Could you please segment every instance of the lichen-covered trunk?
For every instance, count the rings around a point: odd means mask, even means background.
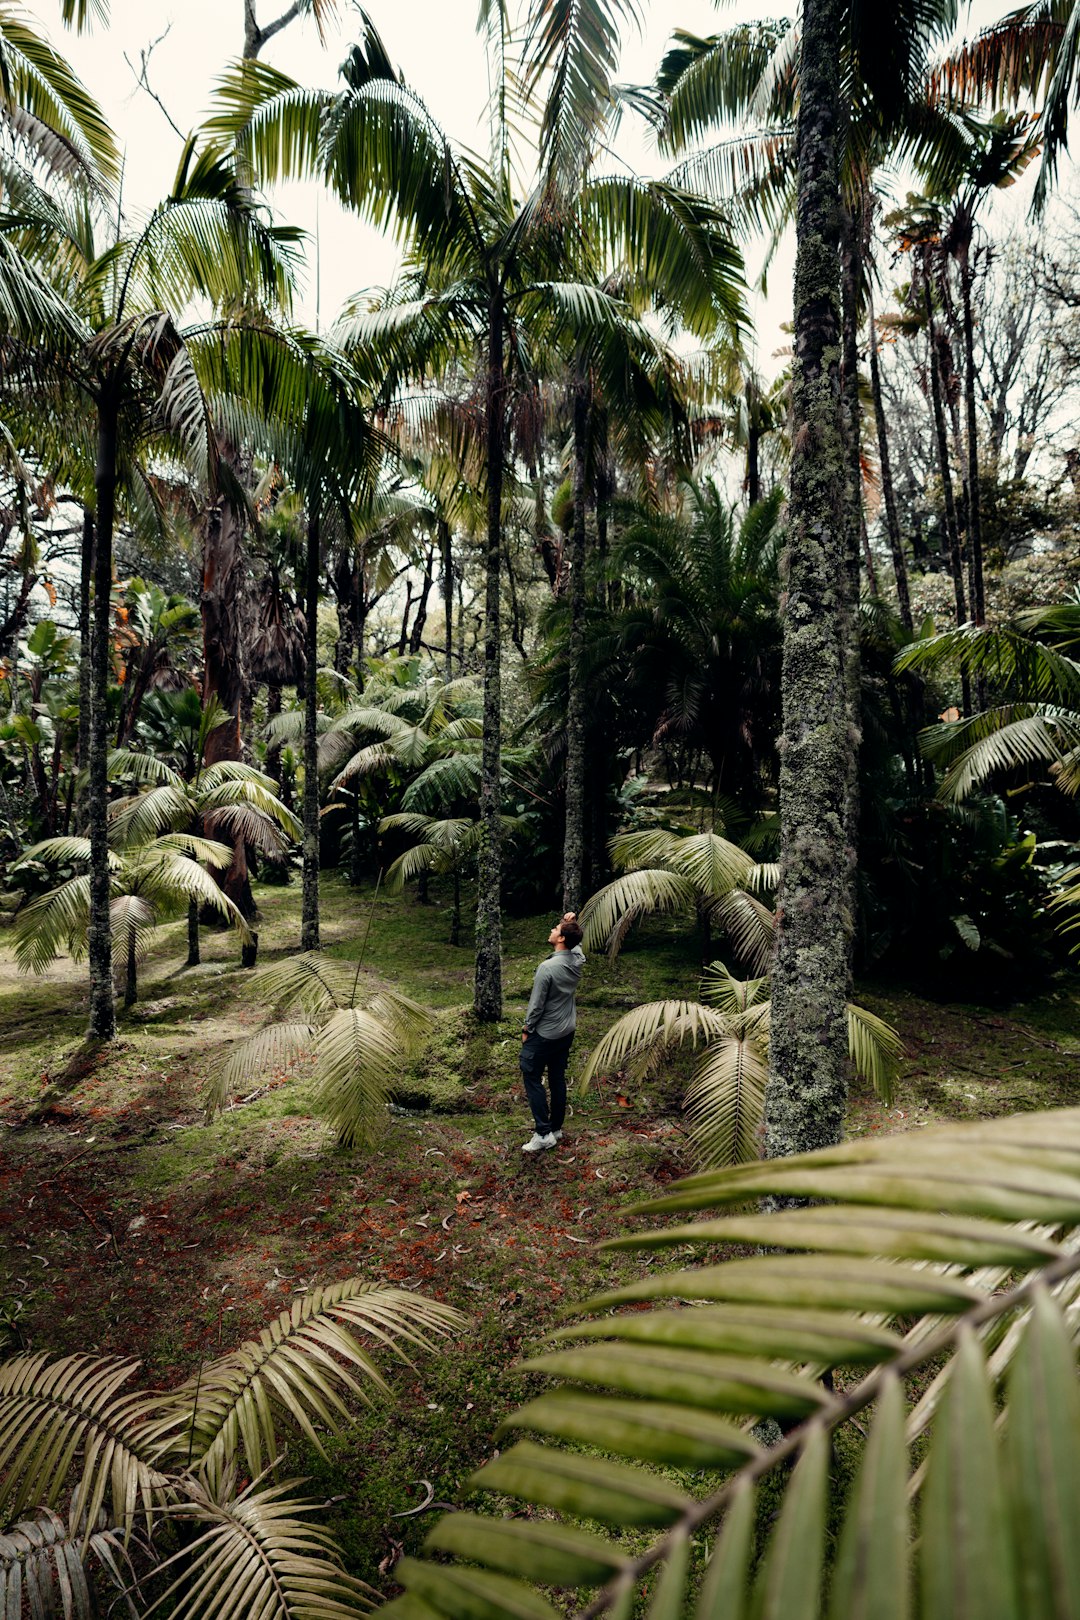
[[[305,951],[319,950],[320,944],[319,876],[320,872],[320,820],[317,713],[317,622],[320,570],[320,527],[317,501],[313,497],[308,515],[305,579],[305,694],[303,748],[304,769],[302,867],[302,913],[301,948]]]
[[[897,596],[899,617],[908,633],[914,629],[906,560],[904,553],[892,474],[887,425],[884,409],[872,292],[868,276],[865,294],[867,309],[871,386],[879,456],[880,481]]]
[[[241,723],[246,673],[244,655],[244,608],[246,588],[246,572],[243,545],[243,518],[225,498],[219,498],[208,512],[203,535],[203,577],[200,603],[204,652],[203,704],[216,696],[228,718],[209,733],[205,753],[206,764],[243,758]],[[256,917],[244,841],[239,837],[233,841],[233,860],[218,882],[249,923]],[[238,459],[230,446],[221,444],[220,453],[238,463]]]
[[[94,567],[94,601],[92,647],[91,714],[88,754],[88,813],[90,844],[90,897],[88,939],[90,990],[89,1038],[102,1042],[114,1039],[116,1027],[113,981],[107,807],[108,697],[113,538],[117,460],[119,401],[108,381],[99,400],[95,486],[96,524]]]
[[[796,256],[788,572],[783,651],[781,770],[781,878],[765,1112],[765,1152],[771,1158],[833,1144],[841,1138],[846,1098],[846,998],[852,921],[850,902],[850,849],[846,816],[852,747],[847,706],[848,602],[846,464],[840,387],[841,323],[838,160],[839,62],[836,44],[843,31],[840,0],[804,0],[797,150]]]
[[[437,519],[437,526],[441,563],[441,582],[444,612],[444,678],[448,682],[453,678],[453,574],[452,535],[450,525],[443,517]]]
[[[501,793],[501,686],[500,601],[502,546],[501,520],[504,446],[505,399],[502,290],[492,286],[489,295],[488,367],[486,393],[487,473],[487,534],[486,539],[483,704],[475,974],[474,979],[474,1011],[479,1022],[496,1022],[502,1017],[501,944],[501,831],[499,818]]]
[[[415,618],[409,640],[409,653],[415,656],[421,652],[423,645],[423,639],[427,616],[428,604],[433,583],[434,547],[429,547],[425,554],[423,581]]]
[[[963,245],[958,256],[963,328],[967,488],[967,522],[970,608],[975,625],[985,623],[985,609],[976,402],[976,385],[973,328],[972,291],[973,275],[968,248]]]
[[[577,912],[583,901],[585,822],[585,771],[586,735],[584,661],[585,571],[587,503],[587,460],[590,395],[588,379],[580,363],[574,386],[573,415],[573,488],[574,510],[570,560],[570,628],[567,661],[568,691],[566,729],[565,809],[562,910]]]

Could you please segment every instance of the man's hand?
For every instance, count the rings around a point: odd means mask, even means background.
[[[577,921],[577,913],[572,911],[571,911],[564,914],[561,920],[564,922]]]
[[[528,1031],[523,1031],[521,1038],[523,1044],[527,1041],[528,1037]]]

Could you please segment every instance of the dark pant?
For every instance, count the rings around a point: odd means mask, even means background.
[[[537,1133],[544,1136],[562,1128],[566,1109],[566,1070],[574,1032],[556,1039],[546,1039],[534,1032],[527,1036],[521,1047],[520,1064],[527,1096]],[[550,1106],[543,1082],[546,1067],[550,1094]]]

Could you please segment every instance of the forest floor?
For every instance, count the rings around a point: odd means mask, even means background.
[[[331,878],[324,884],[323,943],[330,954],[355,960],[370,917],[363,971],[397,986],[437,1012],[438,1029],[427,1057],[402,1082],[402,1104],[375,1150],[343,1151],[311,1109],[309,1073],[274,1073],[210,1124],[200,1106],[209,1073],[234,1041],[258,1030],[268,1011],[251,999],[234,936],[205,931],[203,966],[184,970],[184,924],[164,930],[142,972],[139,1003],[121,1019],[119,1040],[102,1055],[87,1055],[80,1042],[86,1019],[85,967],[62,962],[43,980],[20,976],[0,935],[0,1333],[23,1349],[114,1353],[139,1358],[145,1387],[167,1387],[258,1330],[304,1289],[353,1276],[419,1290],[467,1313],[464,1337],[390,1375],[397,1404],[377,1404],[322,1458],[302,1447],[288,1464],[335,1504],[330,1521],[355,1571],[388,1590],[394,1558],[421,1541],[426,1517],[398,1518],[420,1502],[428,1480],[438,1501],[461,1499],[466,1476],[494,1450],[497,1421],[529,1391],[513,1364],[555,1324],[560,1306],[640,1270],[639,1257],[598,1253],[595,1244],[627,1226],[624,1210],[695,1166],[679,1114],[679,1076],[620,1091],[618,1080],[574,1097],[561,1148],[527,1159],[519,1148],[531,1130],[516,1068],[519,1033],[534,966],[545,953],[549,916],[507,919],[504,940],[505,1025],[482,1034],[470,1025],[471,951],[448,946],[445,908],[372,896]],[[1080,1041],[1080,987],[1061,981],[1042,998],[1007,1010],[944,1004],[904,990],[861,985],[858,999],[900,1028],[908,1056],[890,1109],[861,1086],[850,1097],[849,1134],[905,1129],[1075,1102]],[[659,925],[633,938],[617,963],[591,961],[579,997],[579,1033],[570,1072],[620,1013],[646,999],[695,994],[697,942]],[[261,961],[296,949],[300,886],[259,890]]]

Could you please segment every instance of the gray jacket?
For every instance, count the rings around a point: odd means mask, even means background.
[[[557,950],[537,967],[524,1025],[526,1033],[535,1033],[544,1039],[557,1039],[573,1033],[576,1027],[575,993],[586,958],[579,944],[570,950]]]

